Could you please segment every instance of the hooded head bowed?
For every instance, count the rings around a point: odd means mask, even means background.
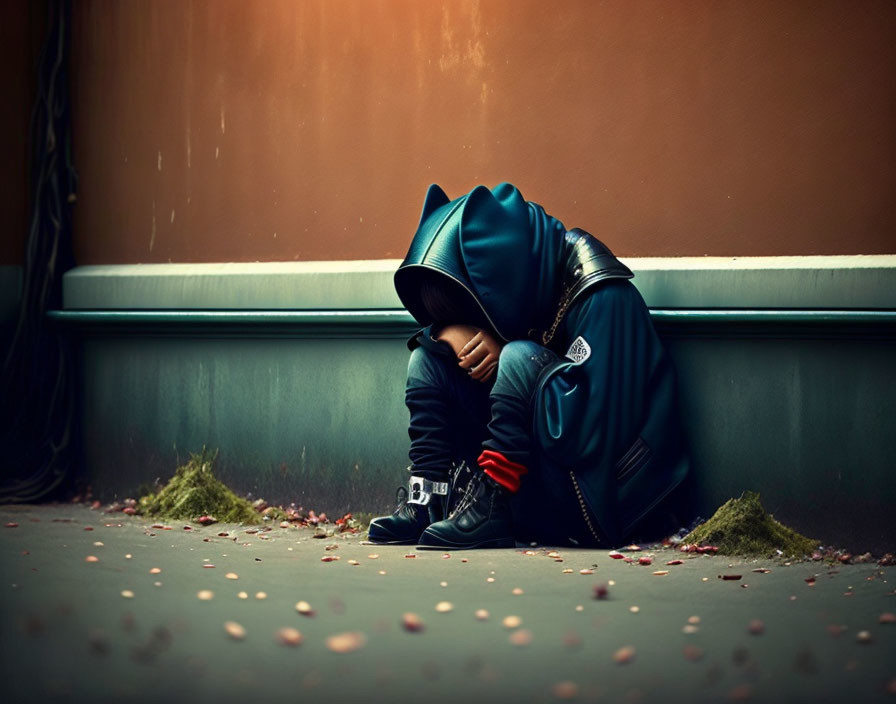
[[[452,202],[436,184],[429,188],[418,228],[405,259],[395,275],[396,290],[404,305],[420,324],[427,325],[433,322],[421,300],[420,291],[422,281],[430,277],[446,277],[454,282],[459,296],[469,297],[496,333],[505,340],[526,338],[530,330],[544,328],[554,314],[562,285],[562,266],[558,266],[564,250],[564,228],[561,222],[546,214],[540,206],[526,201],[515,186],[504,183],[490,190],[482,185]]]
[[[426,281],[448,284],[434,287],[450,290],[457,299],[455,309],[463,312],[465,319],[450,321],[492,328],[504,341],[531,338],[533,332],[547,330],[556,317],[562,297],[568,305],[592,285],[607,279],[633,277],[631,271],[617,260],[606,246],[588,233],[578,229],[566,232],[562,222],[551,216],[539,205],[525,200],[517,188],[506,182],[490,189],[480,185],[467,194],[452,201],[436,184],[429,187],[417,231],[405,259],[395,274],[395,288],[402,302],[420,324],[427,325],[435,322],[424,304],[420,289]]]

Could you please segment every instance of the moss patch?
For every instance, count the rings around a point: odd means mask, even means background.
[[[239,497],[213,475],[213,467],[218,451],[210,452],[204,448],[200,454],[191,454],[190,460],[178,469],[168,484],[155,494],[151,493],[141,497],[138,502],[138,512],[149,517],[195,520],[202,516],[209,516],[220,522],[257,524],[262,522],[262,517],[249,501]]]
[[[732,499],[723,504],[710,519],[699,526],[683,539],[683,543],[718,546],[719,553],[748,556],[775,556],[779,550],[787,557],[801,557],[811,553],[820,545],[815,540],[805,537],[777,521],[763,509],[758,492],[745,492],[740,498]]]

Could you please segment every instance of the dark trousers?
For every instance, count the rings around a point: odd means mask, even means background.
[[[510,460],[532,468],[532,403],[539,377],[543,370],[559,361],[556,354],[544,347],[528,341],[515,341],[503,346],[496,372],[488,382],[474,381],[457,363],[456,357],[446,344],[414,348],[409,362],[406,392],[406,404],[410,413],[409,434],[411,442],[409,455],[413,472],[437,480],[444,479],[453,462],[464,460],[472,467],[483,448],[501,453]]]
[[[515,537],[522,542],[536,541],[545,544],[586,546],[592,544],[567,472],[549,464],[533,445],[533,400],[541,375],[563,360],[543,346],[527,341],[513,341],[502,349],[497,372],[490,381],[483,383],[470,379],[447,345],[414,348],[409,362],[406,392],[406,401],[410,414],[409,426],[411,471],[435,480],[444,480],[453,462],[464,460],[473,468],[482,449],[496,450],[512,461],[525,465],[530,472],[522,478],[520,491],[512,497]]]

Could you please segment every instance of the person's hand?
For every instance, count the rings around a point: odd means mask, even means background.
[[[486,381],[493,376],[498,366],[498,361],[502,346],[490,333],[481,329],[476,329],[477,331],[461,349],[458,354],[460,367],[467,370],[472,379],[482,382]]]
[[[468,342],[478,333],[480,329],[474,326],[455,324],[451,324],[441,328],[436,335],[436,339],[446,342],[452,349],[455,355],[460,359],[461,355],[461,351]]]

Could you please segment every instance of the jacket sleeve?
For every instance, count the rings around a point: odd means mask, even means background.
[[[438,333],[439,326],[435,325],[431,325],[417,331],[407,342],[408,349],[412,351],[418,347],[422,347],[435,354],[454,358],[454,354],[449,344],[443,341],[438,340],[434,337]]]

